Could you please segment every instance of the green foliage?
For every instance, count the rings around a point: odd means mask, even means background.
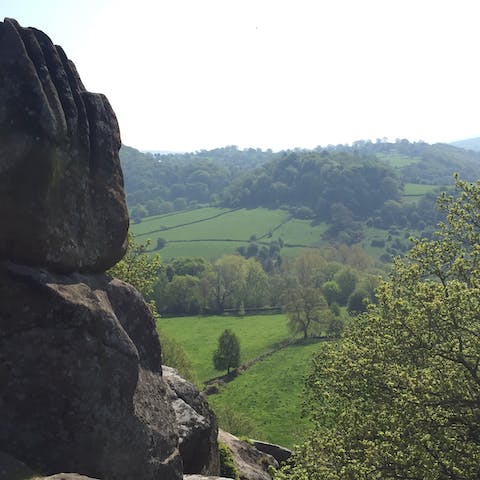
[[[186,351],[193,364],[195,375],[202,382],[217,376],[218,372],[214,369],[212,361],[212,353],[217,347],[217,339],[226,328],[234,330],[241,343],[241,356],[242,362],[255,358],[271,350],[278,344],[288,339],[289,333],[285,315],[281,314],[273,315],[247,315],[241,318],[234,316],[214,316],[162,318],[160,323],[162,331],[179,341],[182,346]]]
[[[161,258],[157,255],[153,256],[145,255],[151,242],[147,240],[144,244],[136,243],[130,235],[129,237],[129,243],[127,252],[123,259],[121,260],[106,273],[112,276],[118,278],[134,286],[144,297],[148,297],[152,292],[154,283],[162,266]]]
[[[258,435],[257,429],[253,421],[246,415],[234,409],[231,405],[225,404],[216,404],[214,409],[218,422],[220,428],[238,437],[245,437],[254,438]]]
[[[240,364],[240,344],[237,336],[230,330],[226,329],[220,336],[218,340],[218,347],[213,356],[213,363],[216,370],[227,370],[227,374],[230,373],[230,369],[238,367]]]
[[[302,218],[310,218],[314,215],[320,219],[329,215],[327,204],[338,203],[354,215],[364,218],[369,215],[387,199],[399,197],[400,193],[395,171],[372,155],[359,156],[348,152],[330,152],[325,150],[321,152],[307,151],[283,152],[276,158],[262,167],[239,179],[223,192],[224,204],[230,206],[253,207],[263,206],[273,208],[286,204],[294,207],[294,213]]]
[[[348,312],[355,314],[366,312],[367,310],[368,295],[366,291],[362,289],[356,289],[350,296],[348,300],[347,308]]]
[[[144,254],[148,248],[149,243],[138,245],[129,236],[129,246],[126,254],[124,258],[108,271],[109,274],[129,283],[135,287],[145,298],[153,293],[155,282],[158,278],[159,273],[162,267],[161,259],[158,255],[152,256]],[[163,363],[176,369],[187,379],[193,382],[195,378],[191,362],[179,342],[162,331],[160,334],[162,350],[162,361]],[[150,300],[147,304],[156,322],[160,322],[160,316],[157,311],[156,305],[154,301]]]
[[[302,332],[305,340],[311,333],[317,333],[324,318],[328,311],[328,306],[323,293],[319,285],[323,268],[327,262],[318,252],[304,251],[297,257],[285,265],[284,271],[283,302],[283,307],[289,319],[289,328],[292,333],[297,333]]]
[[[232,478],[236,480],[240,479],[239,473],[237,469],[231,452],[228,446],[222,442],[218,442],[219,451],[220,457],[220,476],[227,478]]]
[[[309,426],[308,419],[302,415],[303,390],[305,376],[308,371],[312,354],[319,349],[319,342],[309,341],[291,345],[277,352],[243,372],[235,380],[224,385],[219,393],[209,396],[209,402],[215,411],[221,413],[225,407],[227,412],[233,411],[241,415],[241,419],[249,419],[253,432],[240,420],[242,434],[254,438],[258,438],[290,448],[302,441]]]
[[[480,323],[477,318],[480,306],[480,183],[473,185],[457,180],[458,198],[442,194],[439,204],[447,219],[433,240],[417,241],[405,260],[396,259],[389,280],[380,282],[377,292],[378,304],[370,306],[368,313],[358,317],[346,331],[339,345],[326,345],[314,358],[312,370],[307,382],[308,408],[314,422],[314,428],[306,441],[296,452],[292,466],[285,468],[278,478],[339,480],[406,479],[447,480],[480,478],[480,383],[478,369],[480,362]]]
[[[326,300],[327,300],[328,305],[330,305],[337,302],[339,297],[340,291],[340,289],[338,285],[335,281],[331,280],[330,280],[322,284],[321,288]]]
[[[192,363],[186,352],[178,341],[158,328],[162,351],[162,364],[175,368],[180,374],[184,378],[188,380],[192,383],[198,383],[194,372]]]
[[[308,335],[317,329],[322,317],[328,310],[326,301],[320,288],[308,287],[298,286],[300,287],[288,288],[285,294],[285,304],[284,308],[287,313],[289,320],[289,327],[291,332],[295,334],[301,332],[306,340]]]

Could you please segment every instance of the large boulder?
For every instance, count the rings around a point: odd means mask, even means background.
[[[269,472],[270,467],[278,468],[279,464],[271,455],[261,452],[249,443],[242,440],[231,434],[220,429],[219,432],[218,440],[228,447],[232,455],[235,466],[239,474],[240,480],[273,480]]]
[[[62,273],[76,271],[101,272],[113,265],[124,255],[127,245],[128,217],[123,188],[123,180],[118,153],[121,143],[118,125],[114,112],[105,96],[87,92],[78,75],[74,65],[66,56],[61,47],[53,45],[47,35],[33,28],[21,28],[15,20],[5,19],[0,25],[0,221],[0,257],[25,264],[45,266]]]
[[[180,451],[183,463],[184,473],[189,474],[198,474],[214,476],[218,476],[220,472],[220,463],[217,439],[218,429],[216,418],[213,412],[205,398],[194,385],[182,378],[175,369],[163,365],[163,373],[165,381],[170,388],[169,400],[175,412],[179,431]]]
[[[104,480],[152,480],[156,479],[175,480],[181,478],[182,471],[175,414],[167,399],[167,387],[162,377],[160,345],[151,315],[133,288],[105,275],[55,274],[45,270],[4,262],[0,266],[0,402],[0,449],[24,462],[35,471],[48,476],[63,471],[77,473]],[[129,312],[117,310],[124,305],[131,305]]]
[[[280,464],[285,463],[289,460],[292,455],[292,451],[282,446],[262,441],[256,440],[252,440],[253,446],[258,450],[262,452],[270,455]]]

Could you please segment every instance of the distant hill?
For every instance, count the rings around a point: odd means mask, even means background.
[[[475,137],[477,138],[472,138],[458,141],[452,142],[450,144],[456,147],[466,149],[464,150],[479,151],[480,153],[480,137]]]
[[[354,244],[363,242],[367,246],[385,250],[388,255],[402,252],[407,248],[409,234],[428,236],[441,218],[436,208],[436,199],[440,191],[444,191],[453,186],[453,174],[457,172],[462,180],[475,181],[480,178],[480,153],[448,144],[431,144],[399,140],[393,143],[385,142],[358,141],[350,145],[331,145],[310,150],[298,149],[275,153],[271,150],[249,149],[241,150],[234,146],[183,154],[161,154],[143,153],[130,147],[123,146],[120,153],[124,173],[128,204],[133,225],[151,216],[163,216],[204,207],[252,210],[259,207],[282,210],[288,217],[311,222],[312,226],[322,225],[322,231],[317,235],[319,242]],[[217,239],[241,241],[232,248],[241,247],[249,237],[231,235],[227,232],[226,217],[221,217],[220,226],[225,226]],[[180,239],[165,235],[166,240],[172,242],[212,239],[214,235],[197,235],[192,232],[191,238],[185,233]],[[192,252],[200,245],[190,245]]]

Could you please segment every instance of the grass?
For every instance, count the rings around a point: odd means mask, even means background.
[[[209,402],[214,409],[221,409],[226,405],[250,420],[254,425],[255,433],[260,439],[285,446],[291,448],[302,441],[309,425],[308,419],[302,416],[302,402],[305,377],[309,370],[311,355],[320,348],[318,343],[304,345],[293,345],[279,351],[244,372],[233,381],[225,385],[219,394],[209,396]]]
[[[217,258],[226,253],[234,253],[238,247],[242,245],[246,246],[254,234],[259,241],[269,241],[273,231],[280,225],[288,219],[288,213],[282,210],[269,210],[264,208],[231,210],[209,207],[195,210],[160,216],[144,218],[140,223],[131,225],[131,232],[137,240],[143,243],[148,239],[152,239],[152,248],[156,247],[158,237],[167,240],[167,246],[161,250],[162,257],[166,259],[173,258],[177,256],[202,256],[210,260]]]
[[[247,242],[206,241],[188,241],[186,242],[168,242],[165,248],[164,248],[156,253],[160,253],[162,259],[167,260],[182,256],[185,257],[203,257],[209,260],[212,260],[220,257],[225,254],[231,254],[235,253],[238,247],[248,245]]]
[[[277,239],[281,237],[286,244],[295,245],[303,245],[310,246],[319,245],[321,242],[321,238],[327,227],[325,222],[313,226],[311,220],[290,219],[277,230],[273,233],[272,238]]]
[[[304,379],[309,370],[311,354],[319,348],[319,343],[304,343],[299,342],[282,349],[252,366],[222,388],[219,394],[209,395],[209,403],[219,412],[231,411],[233,416],[238,415],[248,427],[249,431],[260,439],[291,447],[295,444],[301,442],[308,427],[308,419],[301,416]],[[161,318],[161,329],[181,343],[192,361],[196,377],[202,382],[222,374],[213,368],[212,355],[217,346],[218,338],[225,328],[233,330],[239,338],[241,347],[241,362],[243,363],[271,350],[277,345],[289,337],[286,317],[282,313],[273,315],[255,315],[242,317],[224,316]]]
[[[394,168],[401,168],[413,164],[417,163],[421,161],[421,157],[417,156],[410,156],[401,154],[393,153],[387,153],[389,154],[381,153],[377,153],[376,155],[378,159],[384,161]]]
[[[289,337],[286,316],[281,314],[273,315],[256,315],[241,317],[225,316],[161,318],[160,323],[161,329],[174,338],[181,344],[191,359],[196,378],[202,382],[225,373],[214,369],[212,361],[213,353],[217,347],[219,335],[226,329],[231,329],[238,337],[240,341],[242,363],[270,350],[276,345]]]
[[[288,212],[281,210],[271,210],[263,208],[230,210],[210,207],[160,216],[148,217],[139,222],[131,225],[131,231],[136,240],[143,243],[148,239],[152,240],[152,249],[156,248],[158,237],[167,240],[166,246],[160,251],[162,258],[169,259],[180,256],[201,256],[207,259],[212,260],[228,253],[235,253],[238,247],[248,245],[251,237],[255,236],[260,244],[267,244],[272,240],[282,238],[287,246],[282,250],[283,256],[295,256],[303,246],[315,246],[320,244],[322,235],[326,228],[326,223],[312,225],[311,221],[290,218]]]
[[[146,234],[167,228],[171,228],[183,224],[187,224],[196,221],[210,218],[221,213],[225,213],[231,211],[228,209],[224,209],[213,207],[207,207],[198,209],[176,212],[158,216],[145,217],[141,222],[137,223],[131,225],[132,232],[136,235],[141,235]]]
[[[404,189],[404,196],[421,196],[427,193],[432,192],[442,186],[437,185],[417,184],[411,183],[406,183]]]

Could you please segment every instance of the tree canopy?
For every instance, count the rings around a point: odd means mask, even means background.
[[[440,225],[435,239],[418,241],[404,260],[395,260],[389,281],[381,281],[377,291],[378,304],[370,306],[367,313],[357,317],[337,344],[325,345],[314,358],[312,370],[307,382],[307,408],[312,415],[314,427],[308,438],[295,454],[293,464],[283,470],[279,477],[294,479],[357,480],[388,479],[463,480],[480,478],[480,184],[472,184],[456,180],[457,197],[442,195],[439,200],[440,208],[446,213],[446,222]]]
[[[227,374],[229,374],[231,368],[237,368],[240,364],[240,344],[237,336],[230,330],[226,329],[220,336],[218,342],[218,347],[213,356],[213,361],[215,369],[220,370],[227,370]]]

